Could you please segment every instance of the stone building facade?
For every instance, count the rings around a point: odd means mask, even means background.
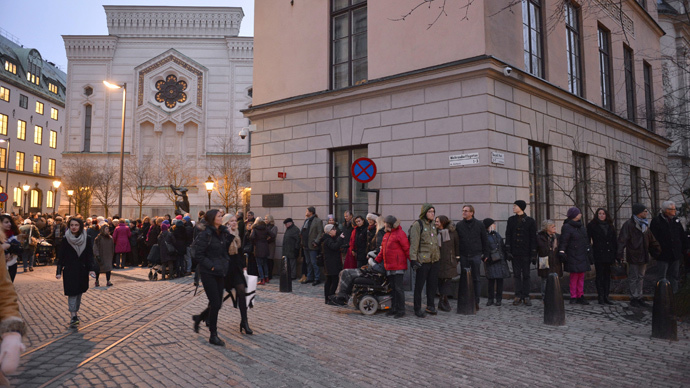
[[[421,203],[430,202],[436,206],[436,214],[459,220],[463,204],[474,204],[477,218],[493,217],[502,233],[516,199],[528,201],[527,213],[541,221],[548,218],[562,221],[569,206],[579,205],[589,220],[597,206],[613,209],[619,224],[629,217],[632,202],[657,203],[667,195],[665,158],[669,141],[647,122],[654,109],[654,97],[662,94],[658,56],[661,31],[653,2],[617,1],[600,0],[575,3],[527,0],[507,8],[503,2],[475,2],[466,8],[449,1],[440,17],[432,8],[418,8],[401,20],[417,2],[351,0],[256,4],[254,87],[253,106],[243,112],[256,125],[251,148],[252,193],[257,214],[272,213],[278,221],[288,217],[303,219],[305,208],[313,204],[321,217],[334,212],[342,223],[343,210],[354,209],[357,215],[375,210],[375,193],[362,192],[348,171],[353,160],[368,156],[377,164],[378,176],[365,187],[380,190],[380,213],[401,219],[404,230],[418,217]],[[283,193],[283,207],[257,207],[274,205],[263,196]]]
[[[188,178],[182,182],[187,188],[192,212],[207,208],[208,199],[204,183],[210,175],[217,188],[223,185],[223,177],[214,171],[227,158],[239,159],[243,165],[249,166],[248,142],[233,136],[249,123],[239,111],[251,103],[253,38],[237,36],[244,13],[240,7],[182,7],[104,6],[109,36],[64,36],[69,68],[67,107],[69,113],[65,126],[65,159],[87,158],[100,166],[109,166],[119,170],[122,105],[122,91],[106,89],[103,80],[127,85],[125,128],[125,169],[131,171],[136,166],[148,168],[155,178],[149,185],[158,187],[144,208],[143,214],[161,215],[174,212],[167,185],[180,183],[180,172]],[[123,216],[138,216],[138,204],[125,192],[123,202]],[[223,206],[219,192],[215,191],[211,196],[212,206]],[[98,202],[94,200],[92,213],[103,214]],[[248,172],[242,179],[240,191],[248,187]]]

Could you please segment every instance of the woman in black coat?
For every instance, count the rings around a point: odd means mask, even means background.
[[[353,231],[354,235],[354,245],[352,251],[357,263],[357,268],[361,268],[363,266],[367,264],[367,249],[369,244],[368,237],[368,227],[364,220],[360,215],[355,218],[356,229]]]
[[[559,256],[565,260],[565,271],[570,272],[570,304],[576,303],[586,305],[590,304],[583,297],[584,277],[585,273],[590,269],[590,265],[588,256],[590,248],[589,240],[586,229],[581,220],[582,215],[579,208],[573,207],[568,210],[567,215],[568,219],[564,223],[562,227],[559,243]]]
[[[204,216],[205,223],[198,223],[199,232],[194,243],[195,257],[199,263],[198,268],[205,292],[209,301],[207,322],[209,327],[210,333],[209,343],[223,347],[226,343],[217,336],[217,324],[218,314],[221,307],[225,285],[225,279],[230,267],[229,248],[235,237],[229,233],[228,229],[222,223],[222,213],[217,209],[211,209]],[[194,322],[194,330],[198,332],[199,323],[198,316],[193,316]]]
[[[616,230],[609,214],[604,208],[598,208],[595,214],[595,218],[587,225],[587,231],[592,243],[593,256],[596,274],[596,285],[598,296],[598,304],[605,304],[614,305],[615,303],[609,300],[611,266],[616,259],[617,249],[617,239]]]
[[[338,232],[336,226],[328,223],[324,228],[323,244],[324,266],[326,277],[324,288],[325,303],[328,304],[330,296],[335,294],[339,281],[339,275],[343,268],[340,252],[340,248],[344,243],[344,238],[337,235]]]
[[[93,251],[93,239],[89,238],[84,229],[84,223],[82,219],[73,218],[68,222],[69,230],[66,234],[63,242],[60,247],[59,259],[57,267],[56,279],[60,279],[64,275],[63,282],[64,292],[68,299],[69,310],[71,315],[70,327],[76,328],[79,324],[79,319],[77,315],[80,307],[81,299],[82,294],[88,290],[89,286],[89,276],[95,278],[96,265],[94,260]]]

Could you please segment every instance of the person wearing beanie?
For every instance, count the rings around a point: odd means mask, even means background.
[[[421,207],[419,217],[411,226],[409,235],[410,249],[410,258],[413,268],[416,272],[414,294],[414,312],[417,317],[424,318],[428,313],[436,316],[435,297],[438,286],[438,276],[440,268],[440,248],[438,242],[438,232],[435,223],[435,209],[431,203],[424,203]],[[422,292],[426,283],[426,307],[425,312],[421,310],[422,300]]]
[[[517,306],[524,302],[525,306],[531,306],[531,301],[529,295],[531,287],[530,268],[530,263],[536,264],[537,254],[537,228],[535,220],[525,213],[526,203],[524,200],[516,200],[513,205],[513,211],[514,215],[509,218],[507,223],[505,240],[507,260],[512,261],[515,295],[513,305]]]
[[[503,239],[496,229],[495,221],[490,218],[484,218],[483,223],[487,231],[487,237],[490,248],[490,256],[484,259],[485,273],[488,283],[488,300],[486,304],[487,307],[492,305],[501,306],[502,302],[503,286],[503,280],[510,277],[510,270],[505,259],[505,245]]]
[[[657,258],[661,253],[661,247],[654,235],[649,227],[648,214],[647,208],[641,204],[633,204],[632,209],[633,214],[622,226],[618,236],[617,259],[620,262],[628,262],[628,276],[630,295],[630,307],[648,307],[648,304],[642,299],[644,278],[648,264],[651,258]]]
[[[343,236],[338,234],[337,228],[332,224],[327,224],[324,228],[324,234],[322,239],[324,263],[324,270],[326,277],[324,287],[324,302],[329,305],[329,298],[335,294],[339,281],[339,274],[343,269],[340,251],[341,246],[345,243]]]
[[[456,224],[456,229],[460,243],[459,255],[462,268],[471,268],[471,273],[473,281],[475,301],[475,308],[479,310],[480,292],[481,288],[480,279],[480,270],[481,264],[486,258],[490,257],[490,247],[488,241],[487,231],[483,223],[474,217],[475,213],[475,208],[468,204],[463,206],[462,211],[462,220]]]
[[[282,256],[288,260],[290,271],[291,280],[296,280],[296,264],[300,248],[300,232],[298,227],[294,225],[294,222],[292,218],[286,218],[283,222],[286,229],[283,236],[282,251]]]
[[[590,261],[591,248],[586,228],[581,220],[582,215],[579,209],[575,207],[571,207],[567,212],[568,217],[564,222],[558,244],[559,246],[559,255],[561,260],[565,262],[565,271],[570,272],[570,305],[575,303],[585,305],[589,304],[584,297],[584,273],[590,270],[591,260]]]

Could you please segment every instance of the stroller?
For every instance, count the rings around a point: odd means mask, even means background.
[[[355,279],[352,292],[353,303],[355,307],[359,309],[362,314],[367,315],[373,315],[379,310],[389,310],[392,306],[392,289],[386,276],[381,273],[373,271],[365,271],[363,275]]]
[[[36,248],[36,265],[42,264],[45,265],[49,265],[53,263],[54,255],[54,250],[52,245],[43,238],[41,238]]]
[[[154,281],[158,280],[158,273],[162,273],[161,271],[160,256],[159,248],[158,244],[154,244],[151,249],[147,258],[148,263],[152,265],[149,272],[148,277],[150,281]]]

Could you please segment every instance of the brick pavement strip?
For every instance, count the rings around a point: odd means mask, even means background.
[[[66,327],[68,315],[61,282],[54,279],[54,266],[16,277],[22,312],[31,327],[26,343],[29,348],[18,374],[10,378],[13,385],[21,387],[59,386],[72,387],[206,387],[229,386],[314,387],[486,386],[537,387],[557,386],[676,387],[690,386],[690,324],[679,324],[679,342],[651,340],[651,310],[630,310],[625,303],[614,307],[566,305],[567,327],[543,326],[542,303],[536,300],[533,307],[507,305],[481,309],[476,316],[462,316],[451,312],[421,319],[413,316],[408,291],[408,316],[397,320],[378,314],[367,318],[355,309],[323,305],[323,288],[294,283],[294,293],[280,293],[275,283],[259,288],[256,307],[249,314],[254,337],[238,333],[239,313],[228,304],[220,311],[219,334],[226,342],[225,349],[208,345],[205,327],[198,335],[191,330],[191,315],[202,310],[207,302],[205,294],[192,298],[191,277],[163,282],[147,282],[147,269],[130,269],[126,278],[114,271],[114,287],[88,290],[83,299],[82,328],[74,333]]]

